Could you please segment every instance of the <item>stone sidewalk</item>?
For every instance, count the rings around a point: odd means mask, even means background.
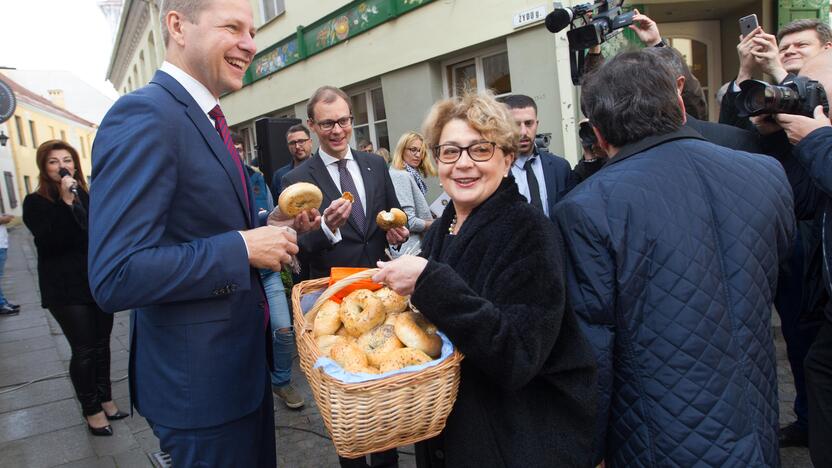
[[[29,468],[49,467],[112,468],[159,466],[152,456],[159,451],[158,442],[144,419],[139,415],[112,423],[115,435],[111,437],[93,437],[89,435],[69,379],[66,374],[70,353],[66,340],[57,324],[48,312],[40,307],[36,268],[37,260],[31,237],[25,227],[15,227],[10,231],[10,247],[2,285],[3,291],[12,303],[22,304],[19,316],[0,317],[0,467]],[[283,467],[338,467],[338,461],[308,387],[295,362],[295,382],[308,403],[302,410],[288,410],[280,401],[275,402],[276,433],[278,446],[278,466]],[[122,410],[129,410],[127,381],[128,353],[128,311],[116,315],[111,341],[113,398]],[[791,421],[794,417],[791,408],[794,396],[782,338],[778,335],[778,376],[780,380],[781,422]],[[784,467],[811,467],[807,449],[786,449],[781,452]],[[400,467],[415,467],[412,446],[400,449]],[[17,390],[16,386],[33,380],[40,380]]]

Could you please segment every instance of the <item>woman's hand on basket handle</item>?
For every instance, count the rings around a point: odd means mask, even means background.
[[[427,260],[421,257],[406,255],[389,262],[378,261],[377,266],[381,269],[371,278],[374,282],[385,285],[400,295],[405,296],[411,295],[414,291],[417,280],[427,265]]]

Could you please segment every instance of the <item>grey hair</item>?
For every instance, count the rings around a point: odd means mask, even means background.
[[[209,6],[212,0],[164,0],[160,15],[161,32],[165,46],[167,46],[170,36],[166,22],[166,17],[169,12],[174,11],[179,12],[186,19],[194,23],[196,23],[200,13]]]

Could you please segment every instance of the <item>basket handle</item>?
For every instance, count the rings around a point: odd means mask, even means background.
[[[336,282],[327,288],[320,296],[306,315],[309,316],[315,312],[328,300],[342,289],[355,283],[362,280],[371,279],[373,275],[379,271],[379,268],[373,268],[355,273]]]

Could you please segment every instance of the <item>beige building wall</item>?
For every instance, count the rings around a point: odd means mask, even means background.
[[[161,0],[126,0],[122,12],[122,16],[113,51],[107,77],[120,94],[126,94],[147,84],[152,78],[155,72],[164,60],[164,45],[161,33],[161,27],[159,19]]]

